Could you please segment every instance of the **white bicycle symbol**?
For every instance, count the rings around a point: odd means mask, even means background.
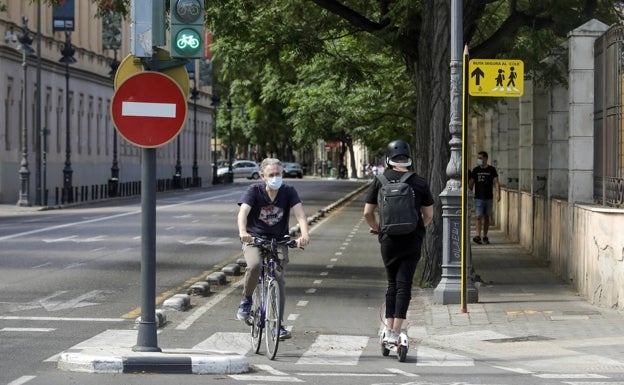
[[[196,0],[190,1],[179,1],[176,6],[176,11],[178,15],[182,17],[186,16],[195,17],[199,16],[201,8],[200,3]]]

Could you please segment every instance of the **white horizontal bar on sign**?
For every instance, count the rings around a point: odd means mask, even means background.
[[[172,103],[162,103],[140,102],[122,102],[122,116],[154,117],[169,118],[176,118],[176,104]]]

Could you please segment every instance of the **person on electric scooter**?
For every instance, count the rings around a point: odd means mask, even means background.
[[[415,218],[418,223],[416,230],[404,235],[391,235],[380,231],[380,226],[375,214],[378,203],[378,192],[382,185],[377,177],[370,186],[365,199],[364,214],[365,219],[370,228],[372,233],[378,234],[378,238],[381,248],[381,254],[385,267],[388,283],[385,298],[385,307],[386,329],[384,333],[384,342],[396,345],[398,341],[411,299],[412,282],[421,253],[421,248],[425,235],[425,226],[432,222],[434,211],[433,207],[434,201],[433,196],[425,179],[413,173],[406,181],[413,189],[416,208],[420,208],[420,218]],[[412,164],[412,156],[409,144],[402,140],[396,140],[389,143],[386,152],[386,162],[388,167],[382,174],[390,181],[398,181],[407,172]]]

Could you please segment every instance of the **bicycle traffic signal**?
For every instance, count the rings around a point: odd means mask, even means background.
[[[203,0],[170,0],[170,6],[171,22],[170,49],[172,58],[185,58],[189,59],[196,58],[201,58],[203,55],[203,45],[204,13]]]

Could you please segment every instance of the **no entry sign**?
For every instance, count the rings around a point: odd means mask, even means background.
[[[111,106],[111,113],[114,125],[122,137],[137,146],[149,148],[162,146],[175,138],[181,130],[186,119],[187,105],[184,93],[178,84],[169,77],[158,72],[147,71],[138,73],[127,78],[124,82],[120,84],[113,96]]]

